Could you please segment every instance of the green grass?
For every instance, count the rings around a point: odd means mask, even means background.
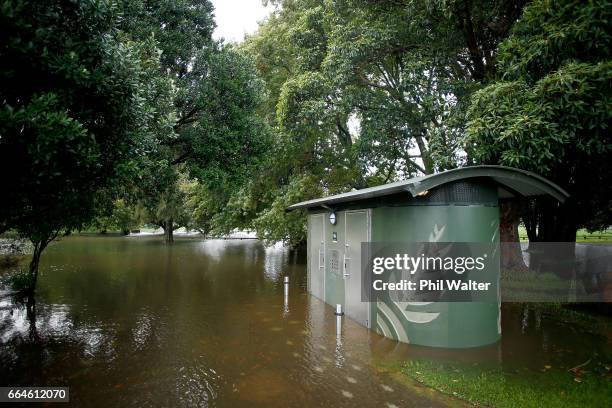
[[[504,302],[550,302],[555,303],[561,301],[567,302],[576,300],[576,295],[583,297],[586,293],[583,282],[579,279],[573,281],[566,279],[562,279],[553,273],[545,272],[524,271],[519,272],[515,271],[502,270],[500,275],[501,293]]]
[[[612,243],[612,230],[608,229],[603,231],[589,232],[585,229],[581,229],[577,231],[576,238],[576,242],[585,243]],[[519,226],[519,239],[522,241],[528,241],[527,232],[523,226]]]
[[[590,242],[595,243],[599,242],[604,243],[602,242],[611,243],[612,241],[612,230],[599,231],[590,233],[584,229],[577,230],[576,239],[577,242]]]
[[[487,368],[476,365],[453,364],[425,361],[410,361],[401,368],[402,372],[419,382],[444,393],[458,397],[478,406],[504,408],[555,407],[599,407],[612,406],[612,383],[609,366],[599,365],[596,370],[583,372],[579,378],[570,372],[547,366],[538,371],[507,373],[498,368]]]

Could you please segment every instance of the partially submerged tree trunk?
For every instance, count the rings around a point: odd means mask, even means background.
[[[34,341],[39,342],[41,339],[36,326],[36,306],[34,294],[27,296],[26,305],[26,315],[29,322],[29,338]]]
[[[172,218],[166,220],[161,223],[164,233],[164,242],[167,243],[172,243],[174,242],[173,235],[174,227],[174,223]]]
[[[30,262],[28,271],[29,275],[29,279],[28,286],[22,289],[23,293],[31,297],[35,291],[38,275],[40,258],[44,250],[48,245],[51,242],[58,236],[59,230],[39,239],[34,239],[30,238],[33,245],[33,251],[32,258]]]
[[[523,216],[530,242],[530,269],[536,271],[551,272],[561,276],[571,276],[575,271],[575,246],[577,227],[575,220],[575,207],[570,197],[566,203],[562,204],[550,197],[541,197],[530,202]]]
[[[500,233],[501,253],[501,266],[503,270],[515,270],[526,271],[527,267],[524,261],[521,247],[518,227],[520,222],[520,203],[514,199],[512,200],[502,200],[499,202],[500,216],[500,225],[499,229]]]

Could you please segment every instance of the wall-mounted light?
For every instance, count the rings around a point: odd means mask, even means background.
[[[329,220],[332,225],[336,225],[337,221],[336,215],[335,212],[331,212],[329,216]]]

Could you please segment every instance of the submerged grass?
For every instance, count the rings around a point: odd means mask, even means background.
[[[11,289],[16,292],[24,293],[30,289],[34,287],[34,277],[26,270],[17,270],[6,274],[1,277],[0,281],[4,287],[5,286]]]
[[[610,375],[610,367],[600,364],[594,369],[570,372],[545,365],[539,372],[505,372],[498,368],[487,368],[476,365],[465,365],[423,361],[409,361],[400,369],[403,373],[425,385],[447,394],[461,398],[479,406],[505,408],[548,407],[597,407],[612,406],[612,381]]]

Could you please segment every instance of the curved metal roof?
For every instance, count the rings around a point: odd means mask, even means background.
[[[286,210],[321,207],[342,203],[352,202],[406,192],[410,193],[414,197],[421,193],[447,183],[472,178],[488,178],[496,182],[500,188],[500,197],[510,197],[518,195],[527,197],[531,196],[550,195],[562,203],[570,196],[565,190],[548,180],[531,172],[510,167],[490,165],[482,165],[453,169],[435,174],[418,177],[378,186],[302,202],[289,206]]]

